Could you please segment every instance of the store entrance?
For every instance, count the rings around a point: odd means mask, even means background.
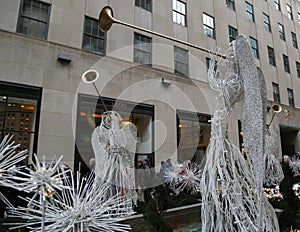
[[[287,155],[291,156],[295,154],[295,144],[297,136],[297,134],[299,130],[297,129],[285,127],[280,127],[281,144],[282,150],[282,156]]]

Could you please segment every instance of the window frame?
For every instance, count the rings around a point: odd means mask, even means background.
[[[187,7],[185,2],[178,0],[173,0],[172,3],[172,11],[173,23],[175,23],[185,27],[187,27]],[[184,6],[184,12],[181,12],[180,9],[177,9],[177,4],[182,4],[180,5]],[[180,20],[179,21],[177,16],[181,16],[178,18],[182,19]]]
[[[295,107],[294,97],[293,90],[289,88],[287,88],[288,98],[289,106],[291,107]]]
[[[146,36],[142,34],[134,32],[134,42],[133,61],[136,63],[151,67],[152,67],[152,37]],[[141,59],[144,60],[145,56],[146,53],[149,57],[149,63],[141,62],[140,61]],[[144,48],[147,46],[150,48],[150,51]],[[143,42],[141,43],[135,43],[138,41]],[[138,59],[135,58],[137,57],[136,55],[138,54]],[[139,49],[139,45],[141,45],[140,47]],[[143,54],[143,56],[140,55]]]
[[[230,43],[235,40],[238,35],[238,29],[233,27],[229,25],[228,26],[229,40]],[[230,33],[233,32],[235,33]]]
[[[30,0],[31,4],[33,4],[33,2],[39,3],[41,8],[41,5],[47,6],[47,21],[43,21],[43,20],[28,16],[25,16],[23,11],[24,3],[27,0],[21,0],[20,5],[18,17],[17,26],[16,32],[19,33],[41,39],[47,40],[48,36],[49,27],[50,21],[51,7],[52,5],[48,3],[42,1],[36,0]],[[43,36],[41,37],[23,33],[22,31],[23,27],[21,22],[24,18],[35,21],[36,24],[36,22],[45,24],[45,31]]]
[[[193,125],[198,124],[200,127],[199,131],[199,135],[200,135],[201,129],[201,124],[205,127],[211,127],[211,115],[199,113],[197,112],[193,112],[177,109],[176,112],[176,119],[177,123],[176,127],[177,141],[177,150],[178,160],[182,161],[186,161],[184,160],[180,160],[183,158],[181,154],[183,150],[187,149],[192,151],[193,152],[194,151],[193,157],[189,160],[198,162],[197,157],[195,157],[197,151],[198,152],[204,150],[202,159],[203,158],[205,161],[205,151],[207,146],[205,146],[205,138],[202,144],[200,138],[197,134],[193,137],[198,138],[198,142],[199,143],[195,144],[195,140],[191,141],[192,143],[189,148],[185,147],[181,140],[181,131],[180,122],[184,120],[185,121],[191,122]],[[194,129],[194,126],[193,129],[192,134],[195,135],[195,131],[197,133]],[[210,133],[208,133],[209,139],[210,137]]]
[[[287,4],[286,3],[286,7],[288,18],[291,20],[293,20],[293,14],[291,5]]]
[[[271,65],[275,67],[276,67],[276,63],[275,52],[274,48],[273,48],[269,46],[267,46],[268,53],[269,63]]]
[[[152,12],[153,4],[152,0],[135,0],[135,6],[139,7],[147,11]],[[149,7],[149,3],[150,1],[150,5]]]
[[[32,146],[29,151],[29,158],[33,157],[33,154],[37,153],[38,142],[39,130],[40,117],[41,109],[42,93],[43,89],[40,87],[31,86],[22,84],[8,82],[0,81],[0,96],[5,95],[8,97],[18,98],[22,99],[31,100],[35,100],[37,104],[36,105],[34,124],[33,132],[30,132],[34,135],[33,136]],[[1,129],[1,131],[5,131],[3,130]]]
[[[174,46],[174,73],[184,77],[189,77],[189,51],[180,47],[176,46]],[[187,57],[186,58],[185,63],[184,60],[179,60],[177,59],[178,55],[182,57],[183,56]],[[186,72],[185,74],[183,71],[184,70],[179,70],[178,67],[179,66],[185,66]],[[180,53],[181,54],[177,54],[176,51],[179,51]]]
[[[226,0],[226,4],[228,8],[233,9],[231,10],[235,11],[235,1],[233,0]]]
[[[280,94],[279,85],[276,83],[272,82],[273,94],[273,101],[277,103],[278,103],[282,102],[280,100]]]
[[[246,16],[249,21],[254,22],[255,22],[254,11],[253,5],[246,1],[245,3],[246,5]],[[249,10],[249,6],[250,8],[252,10]]]
[[[270,19],[269,15],[268,15],[264,13],[263,12],[263,16],[264,26],[266,30],[266,31],[271,32],[272,32],[271,28]]]
[[[258,43],[257,39],[254,38],[250,36],[249,39],[249,41],[253,57],[257,58],[258,60],[259,58],[259,50]]]
[[[283,56],[283,60],[284,70],[285,72],[290,73],[289,59],[288,56],[287,57],[284,53]]]
[[[297,74],[298,78],[300,78],[300,62],[295,61]]]
[[[298,46],[296,33],[295,33],[291,31],[291,34],[292,44],[294,48],[298,49]]]
[[[216,38],[215,27],[215,22],[214,17],[204,12],[203,13],[202,17],[203,21],[203,27],[204,33],[206,36],[211,38],[214,39]],[[211,32],[213,33],[207,33],[207,31]],[[212,25],[210,25],[211,23],[212,21]]]
[[[278,28],[279,36],[284,42],[286,40],[285,36],[285,32],[284,27],[281,23],[278,23]]]
[[[83,50],[95,53],[102,55],[105,55],[106,53],[107,32],[102,32],[99,25],[98,20],[91,17],[85,15],[84,18],[83,34],[82,41],[82,48]],[[86,37],[90,38],[90,42],[88,45],[91,45],[92,43],[91,39],[95,39],[98,44],[100,40],[101,41],[103,42],[103,51],[91,49],[87,49],[83,47],[87,45],[87,44],[84,44],[85,37]],[[91,23],[90,28],[91,26],[91,31],[95,30],[93,26],[92,28],[92,26],[94,22],[96,26],[97,24],[97,35],[95,35],[89,32],[86,32],[87,20],[90,20]],[[96,48],[99,48],[99,45],[98,47],[96,43]],[[101,36],[102,35],[104,36]]]
[[[281,11],[281,9],[280,0],[274,0],[274,5],[276,10]]]

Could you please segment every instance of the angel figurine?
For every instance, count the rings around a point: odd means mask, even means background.
[[[107,194],[109,197],[118,194],[122,196],[124,200],[132,199],[135,203],[137,198],[135,190],[134,171],[134,159],[136,147],[136,138],[137,132],[133,123],[127,122],[123,122],[119,113],[114,111],[103,112],[101,125],[97,127],[93,131],[91,140],[95,156],[95,177],[103,183],[109,183],[111,186]]]

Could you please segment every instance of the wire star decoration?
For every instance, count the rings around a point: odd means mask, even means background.
[[[173,168],[169,170],[164,173],[164,177],[167,183],[176,191],[181,192],[185,191],[189,193],[194,194],[200,191],[200,183],[201,179],[202,171],[197,163],[192,162],[188,160],[189,161],[186,161],[181,164],[176,163]]]
[[[78,171],[76,177],[71,176],[66,180],[66,184],[70,186],[70,188],[65,188],[60,192],[55,194],[49,198],[47,198],[44,216],[45,218],[45,222],[44,231],[85,231],[89,232],[94,231],[112,231],[123,232],[131,230],[129,225],[119,223],[126,216],[133,214],[131,207],[131,202],[128,200],[124,200],[118,195],[108,198],[105,197],[110,185],[101,182],[92,175],[87,178],[82,178]],[[40,222],[43,216],[41,205],[39,201],[28,198],[24,199],[32,204],[33,208],[19,207],[15,209],[12,209],[8,212],[15,217],[21,218],[27,221],[17,226],[12,227],[11,229],[17,229],[25,226],[33,231],[40,231]]]
[[[15,144],[14,140],[12,142],[13,135],[6,135],[0,144],[0,186],[4,186],[9,187],[14,186],[15,182],[11,180],[10,179],[11,173],[20,168],[22,167],[20,167],[15,166],[21,161],[25,159],[26,157],[27,150],[22,150],[24,151],[17,152],[17,148],[21,145],[19,144]],[[12,206],[11,204],[1,192],[0,193],[0,199],[6,204],[11,207]]]

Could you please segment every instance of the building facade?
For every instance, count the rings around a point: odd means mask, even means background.
[[[208,53],[147,33],[117,24],[104,34],[99,28],[98,20],[101,9],[108,4],[113,10],[114,16],[119,20],[157,32],[210,50],[217,48],[226,50],[239,33],[249,38],[249,42],[258,67],[262,69],[266,80],[267,92],[267,122],[271,120],[273,104],[281,104],[283,111],[277,114],[271,126],[280,136],[278,158],[285,154],[292,154],[300,149],[300,57],[299,52],[300,26],[300,2],[291,0],[260,1],[214,0],[197,1],[175,0],[109,0],[66,0],[62,1],[50,0],[0,0],[0,55],[1,59],[0,90],[0,132],[2,137],[8,133],[13,133],[17,142],[21,144],[21,148],[28,148],[30,157],[34,152],[40,156],[45,155],[49,161],[56,155],[63,155],[65,163],[76,169],[89,165],[89,161],[93,156],[93,151],[90,141],[91,132],[101,121],[101,113],[106,110],[117,110],[125,121],[133,122],[137,128],[137,140],[136,161],[148,158],[152,166],[159,167],[161,161],[171,158],[173,162],[194,159],[200,162],[204,159],[204,153],[210,138],[210,119],[215,109],[217,92],[211,90],[207,82],[207,67],[210,57]],[[233,111],[229,124],[229,135],[236,145],[242,147],[242,137],[239,122],[242,105],[238,104]],[[81,76],[86,70],[95,70],[101,75],[95,83],[97,90],[91,84],[83,83]],[[97,91],[101,94],[103,102],[99,100]]]

